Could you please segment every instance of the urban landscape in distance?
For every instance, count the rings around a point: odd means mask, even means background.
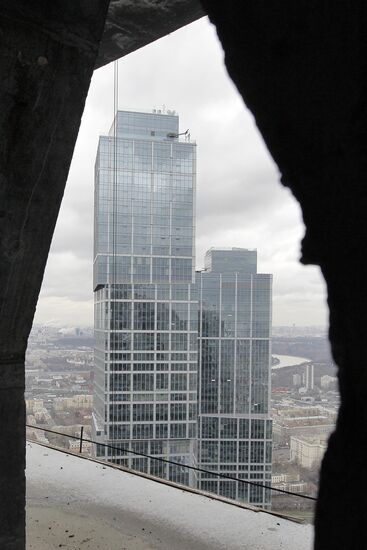
[[[335,374],[324,331],[315,327],[272,327],[272,274],[257,273],[257,250],[245,247],[211,248],[205,255],[204,269],[195,270],[195,232],[196,144],[187,132],[180,132],[178,115],[172,110],[148,112],[118,111],[109,134],[100,138],[95,167],[94,312],[94,338],[90,327],[71,330],[35,325],[30,340],[27,358],[27,424],[62,432],[64,437],[28,427],[28,436],[78,451],[80,430],[97,445],[83,441],[83,452],[155,476],[265,508],[308,512],[309,501],[270,491],[270,487],[305,495],[316,494],[318,469],[328,436],[333,428],[339,402]]]

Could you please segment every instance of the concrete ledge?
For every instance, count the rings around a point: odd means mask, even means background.
[[[313,527],[299,524],[257,509],[253,509],[211,496],[138,473],[128,473],[122,468],[72,454],[58,451],[52,448],[33,443],[27,443],[27,462],[28,528],[33,537],[37,537],[36,520],[45,522],[48,516],[51,522],[50,509],[54,511],[53,522],[46,531],[54,532],[57,521],[61,530],[63,520],[72,518],[80,533],[92,522],[103,527],[105,537],[104,544],[111,550],[120,549],[124,540],[127,548],[157,548],[183,550],[189,548],[197,549],[260,550],[293,550],[296,545],[299,550],[311,550]],[[116,532],[120,533],[119,546],[114,545]],[[96,542],[102,533],[95,531]],[[94,544],[90,539],[90,548],[98,548]],[[58,544],[65,543],[57,536]],[[64,536],[66,527],[60,535]],[[76,540],[72,543],[81,544]]]

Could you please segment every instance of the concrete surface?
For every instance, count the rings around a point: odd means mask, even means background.
[[[130,474],[118,469],[32,443],[27,443],[27,549],[46,550],[55,548],[78,549],[138,550],[142,549],[179,550],[281,550],[311,550],[313,531],[311,526],[297,523],[266,513],[240,507],[181,489],[138,475]]]

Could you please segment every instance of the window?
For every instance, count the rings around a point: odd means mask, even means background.
[[[252,419],[251,424],[251,438],[254,439],[264,439],[265,435],[265,424],[264,420],[258,419]]]
[[[115,405],[110,405],[110,412],[109,419],[112,423],[112,421],[117,422],[121,421],[126,422],[130,422],[130,405],[128,404],[113,404]]]
[[[216,441],[202,441],[201,444],[201,461],[205,463],[213,463],[218,462],[218,442]]]
[[[171,391],[186,391],[187,389],[187,374],[175,373],[171,375]]]
[[[251,462],[258,463],[263,462],[264,460],[264,442],[260,441],[251,441]]]
[[[153,302],[134,302],[134,330],[154,330],[154,324],[155,308]]]
[[[172,333],[171,336],[171,350],[174,351],[183,351],[187,350],[188,346],[187,341],[187,334],[181,333]],[[178,322],[177,320],[178,324],[180,324],[179,320]]]
[[[159,439],[167,439],[168,437],[168,424],[156,424],[156,438]]]
[[[135,334],[134,335],[134,350],[154,350],[154,333],[137,333]]]
[[[150,282],[150,258],[146,258],[141,256],[137,256],[139,257],[134,257],[133,270],[134,281],[143,281]],[[135,253],[145,253],[150,252],[150,241],[145,232],[144,236],[134,238],[134,249]],[[144,244],[140,241],[146,241]]]
[[[130,374],[120,373],[118,374],[112,374],[110,377],[110,391],[130,391]]]
[[[168,390],[168,380],[169,382],[168,374],[164,373],[157,373],[156,376],[156,390]]]
[[[161,283],[162,282],[169,281],[169,258],[154,257],[152,261],[152,278],[153,282]],[[162,297],[162,293],[160,293],[159,296]],[[156,248],[158,247],[153,247]]]
[[[153,408],[154,408],[153,404],[150,404],[143,403],[139,404],[133,404],[133,421],[153,421],[154,417],[154,412]]]
[[[164,351],[168,351],[169,349],[169,334],[167,333],[157,333],[157,350]]]
[[[202,417],[201,422],[201,437],[204,439],[217,439],[218,437],[218,418]]]
[[[130,333],[117,333],[111,332],[110,337],[110,349],[113,350],[129,350],[131,345]]]
[[[111,321],[110,326],[112,330],[126,330],[124,329],[131,330],[131,303],[127,302],[111,302]]]
[[[168,404],[156,404],[156,421],[167,421],[168,419]]]
[[[220,446],[220,462],[225,463],[236,463],[237,461],[237,442],[235,441],[221,441]]]
[[[134,425],[133,426],[133,439],[152,439],[153,437],[153,425],[151,424],[136,424]]]
[[[192,260],[190,259],[172,258],[171,263],[171,274],[173,282],[190,282],[192,279]]]
[[[247,463],[249,459],[249,445],[248,441],[240,441],[239,444],[239,462],[243,463]]]
[[[152,373],[134,373],[133,376],[133,390],[136,391],[153,391],[154,389],[154,374]]]
[[[221,421],[221,434],[220,434],[222,439],[237,439],[237,419],[229,418],[222,418]]]
[[[181,421],[186,420],[187,414],[187,412],[186,403],[171,403],[170,408],[170,417],[171,421],[173,420],[178,421],[183,420]]]
[[[249,437],[249,420],[247,419],[239,419],[239,438],[242,439],[248,439]]]
[[[178,424],[180,423],[172,423],[170,426],[170,438],[173,439],[186,438],[186,423]]]
[[[130,437],[130,426],[128,425],[115,425],[109,427],[109,438],[112,439],[129,439]]]

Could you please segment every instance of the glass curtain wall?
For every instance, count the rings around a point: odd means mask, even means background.
[[[206,270],[197,273],[197,285],[199,296],[199,355],[200,359],[199,408],[199,463],[201,468],[261,484],[271,485],[272,428],[270,410],[271,309],[272,275],[257,274],[256,251],[241,249],[220,250],[212,249],[206,255]],[[262,507],[270,507],[270,490],[244,484],[201,473],[199,479],[199,487],[204,490],[235,499],[244,500]]]
[[[193,486],[197,479],[186,469],[127,453],[127,449],[192,465],[196,464],[197,444],[197,340],[198,306],[194,275],[194,235],[195,231],[194,204],[196,177],[196,144],[188,139],[181,141],[179,135],[179,118],[174,112],[158,113],[119,111],[108,136],[100,136],[95,168],[95,222],[94,279],[95,301],[95,364],[93,430],[95,439],[115,447],[108,450],[97,445],[97,455],[126,466]]]

